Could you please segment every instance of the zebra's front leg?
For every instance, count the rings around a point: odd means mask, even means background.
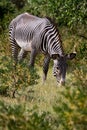
[[[48,54],[46,57],[45,55],[43,66],[43,84],[45,80],[46,80],[49,67],[50,60],[50,56]]]
[[[35,60],[37,52],[36,53],[36,49],[32,49],[30,56],[29,67],[34,67]]]

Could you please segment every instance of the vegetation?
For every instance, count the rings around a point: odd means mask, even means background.
[[[87,4],[86,0],[65,0],[67,1],[61,0],[55,0],[57,1],[52,0],[46,1],[48,0],[21,0],[21,2],[16,0],[4,0],[0,2],[0,130],[36,130],[86,130],[87,128],[87,88],[86,90],[87,84],[87,8]],[[52,75],[52,62],[51,62],[47,80],[43,86],[42,81],[42,72],[43,56],[39,55],[36,60],[35,69],[30,69],[26,66],[29,60],[29,54],[23,62],[18,64],[16,70],[14,70],[14,63],[11,57],[11,50],[8,35],[8,27],[11,20],[17,15],[26,11],[32,14],[42,17],[48,16],[55,20],[58,26],[61,36],[63,43],[64,49],[66,53],[73,51],[73,49],[76,49],[77,53],[76,59],[68,63],[69,66],[66,79],[66,86],[60,86],[56,83],[56,79]]]

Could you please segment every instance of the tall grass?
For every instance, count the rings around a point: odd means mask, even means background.
[[[83,49],[82,51],[83,46],[78,44],[83,43],[82,38],[80,42],[79,39],[74,36],[74,44],[73,42],[72,44],[73,38],[73,36],[63,33],[66,34],[67,39],[63,38],[65,49],[68,52],[73,50],[73,44],[76,45],[80,46],[77,49],[77,58],[73,61],[68,63],[71,67],[72,68],[68,69],[66,80],[66,84],[65,86],[61,86],[57,84],[56,80],[52,75],[52,68],[50,63],[50,68],[48,74],[47,80],[43,85],[42,80],[42,63],[43,59],[42,56],[40,61],[38,57],[35,65],[35,69],[29,70],[27,66],[28,58],[26,59],[21,63],[17,65],[16,71],[14,70],[13,65],[13,61],[11,58],[11,52],[10,45],[8,41],[7,35],[1,36],[0,39],[0,130],[33,130],[79,130],[86,130],[87,128],[87,88],[86,90],[87,84],[87,62],[86,55],[85,57],[86,51]],[[84,52],[83,55],[84,56],[80,55],[80,52]],[[67,50],[67,45],[70,50]],[[15,98],[13,98],[13,93],[15,96]]]

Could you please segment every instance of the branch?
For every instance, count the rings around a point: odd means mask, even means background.
[[[77,36],[81,37],[87,40],[87,37],[81,34],[77,34]]]

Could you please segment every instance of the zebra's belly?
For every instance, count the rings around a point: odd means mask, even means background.
[[[20,47],[24,50],[27,51],[31,51],[32,49],[32,45],[31,47],[32,41],[28,42],[24,41],[26,42],[17,40],[16,41],[19,46]]]

